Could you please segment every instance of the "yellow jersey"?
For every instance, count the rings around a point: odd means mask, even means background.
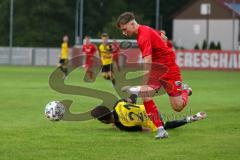
[[[107,65],[112,63],[112,53],[110,51],[110,46],[105,44],[100,44],[99,47],[99,52],[101,59],[102,65]]]
[[[124,127],[132,127],[139,126],[151,129],[151,131],[156,131],[157,129],[156,127],[148,116],[145,109],[144,105],[139,105],[128,103],[124,101],[119,101],[116,105],[114,109],[115,113],[117,114],[118,120]]]
[[[68,59],[69,52],[68,47],[68,43],[67,42],[63,42],[61,45],[61,54],[60,58],[63,59]]]

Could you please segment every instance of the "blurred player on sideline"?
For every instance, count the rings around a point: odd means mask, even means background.
[[[93,76],[93,73],[92,72],[88,70],[89,66],[90,68],[93,62],[93,57],[96,53],[97,49],[95,45],[92,42],[91,44],[90,37],[91,36],[86,35],[84,39],[84,43],[82,47],[82,51],[84,55],[85,54],[86,55],[86,59],[84,67],[85,68],[85,72],[88,72],[85,74],[89,77],[86,77],[90,80],[92,80]]]
[[[134,14],[130,12],[126,12],[121,14],[118,18],[117,23],[118,28],[122,30],[122,34],[129,37],[136,36],[139,48],[140,48],[145,66],[145,74],[149,74],[149,76],[144,76],[143,83],[144,85],[133,88],[128,88],[126,91],[139,95],[144,94],[142,97],[146,111],[149,117],[157,128],[157,134],[154,138],[167,138],[169,133],[164,129],[162,120],[159,116],[158,109],[151,96],[145,93],[154,90],[157,92],[163,86],[168,94],[171,105],[174,110],[180,112],[186,106],[188,101],[188,97],[191,93],[191,89],[187,85],[183,85],[180,70],[178,66],[175,61],[175,54],[173,50],[166,45],[157,31],[147,26],[141,25],[136,22]],[[159,75],[155,75],[156,72],[150,68],[147,64],[153,64],[151,63],[162,64],[168,67],[168,71],[160,79]],[[172,87],[168,88],[169,83]],[[165,83],[161,83],[164,81]]]
[[[67,35],[64,35],[63,37],[63,41],[61,45],[61,51],[59,63],[59,67],[60,69],[63,73],[63,78],[64,80],[67,76],[68,72],[68,66],[69,52],[69,48],[68,43],[69,39]]]
[[[118,41],[115,39],[114,39],[111,45],[112,45],[112,50],[113,60],[115,63],[119,71],[120,71],[119,58],[120,49],[120,45]]]
[[[159,32],[162,38],[166,43],[169,48],[174,49],[173,46],[172,42],[170,41],[166,35],[166,34],[165,30],[160,30]]]
[[[112,69],[113,65],[112,67],[113,56],[111,52],[112,51],[112,47],[113,46],[109,45],[108,41],[109,37],[107,33],[103,33],[101,36],[102,42],[99,46],[99,54],[101,59],[102,67],[102,75],[104,79],[108,80],[112,80],[113,84],[115,84],[115,81],[112,74]]]

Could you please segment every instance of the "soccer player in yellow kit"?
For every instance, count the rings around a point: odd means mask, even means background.
[[[136,96],[129,96],[131,97],[127,100],[123,99],[118,101],[115,105],[112,110],[111,110],[104,106],[98,106],[94,108],[91,112],[91,115],[95,118],[96,118],[103,123],[108,124],[113,124],[118,128],[121,130],[126,131],[150,131],[152,132],[157,131],[157,127],[153,124],[152,120],[149,118],[145,109],[144,105],[139,105],[135,104],[136,102]],[[200,120],[206,118],[206,113],[204,112],[198,112],[197,114],[193,115],[187,116],[179,120],[168,121],[164,124],[164,128],[167,129],[171,129],[179,127],[188,124],[188,123]]]
[[[101,60],[102,66],[102,75],[104,79],[111,80],[112,80],[114,84],[114,81],[112,75],[112,66],[113,56],[111,52],[111,45],[108,44],[108,41],[109,37],[107,33],[103,33],[101,36],[102,42],[99,46],[100,47],[98,47]]]
[[[67,76],[68,72],[68,62],[69,52],[68,43],[69,39],[67,35],[66,34],[63,38],[63,41],[61,45],[61,53],[59,62],[60,66],[59,67],[60,69],[63,73],[64,74],[63,78],[64,80]]]

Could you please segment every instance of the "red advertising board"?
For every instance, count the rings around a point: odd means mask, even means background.
[[[207,51],[201,50],[203,51],[187,50],[177,50],[176,53],[176,61],[178,65],[182,68],[191,69],[202,69],[221,70],[240,70],[240,54],[239,52],[225,51]]]
[[[236,51],[237,52],[228,51],[224,51],[218,50],[214,51],[210,50],[176,50],[176,63],[183,69],[198,69],[219,70],[240,70],[240,52]],[[123,50],[122,49],[120,53],[125,55],[128,62],[140,62],[141,60],[141,54],[139,49],[137,48],[130,48],[132,49]],[[81,50],[77,53],[80,54]]]
[[[224,51],[219,50],[215,51],[205,50],[177,50],[176,53],[176,61],[179,66],[183,69],[200,69],[219,70],[240,70],[240,52]],[[134,62],[139,61],[140,51],[139,49],[130,49],[125,54],[128,58],[129,63],[130,62]]]

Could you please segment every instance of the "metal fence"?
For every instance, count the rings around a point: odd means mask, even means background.
[[[9,49],[9,47],[0,47],[0,65],[23,65],[42,66],[54,66],[58,64],[58,62],[60,54],[60,48],[32,48],[16,47],[12,48],[12,50]]]
[[[0,65],[22,65],[43,66],[54,66],[58,64],[61,49],[59,48],[42,48],[36,47],[38,48],[24,47],[13,47],[11,50],[10,47],[0,47]],[[82,54],[81,46],[74,46],[75,50],[71,48],[69,49],[70,57],[70,58],[80,54]],[[91,39],[91,42],[96,44],[97,47],[102,41],[101,39],[100,39]],[[135,47],[136,47],[137,42],[135,41],[137,40],[129,40],[127,41],[132,42],[134,48]],[[136,61],[134,56],[132,56],[128,58],[131,59],[135,59],[129,61]],[[119,42],[125,41],[122,39],[117,39],[118,43]],[[109,38],[109,42],[113,42],[113,40]],[[75,51],[74,54],[72,51]],[[132,52],[136,52],[135,50]],[[77,47],[77,52],[76,50]],[[85,60],[84,58],[83,61]]]

